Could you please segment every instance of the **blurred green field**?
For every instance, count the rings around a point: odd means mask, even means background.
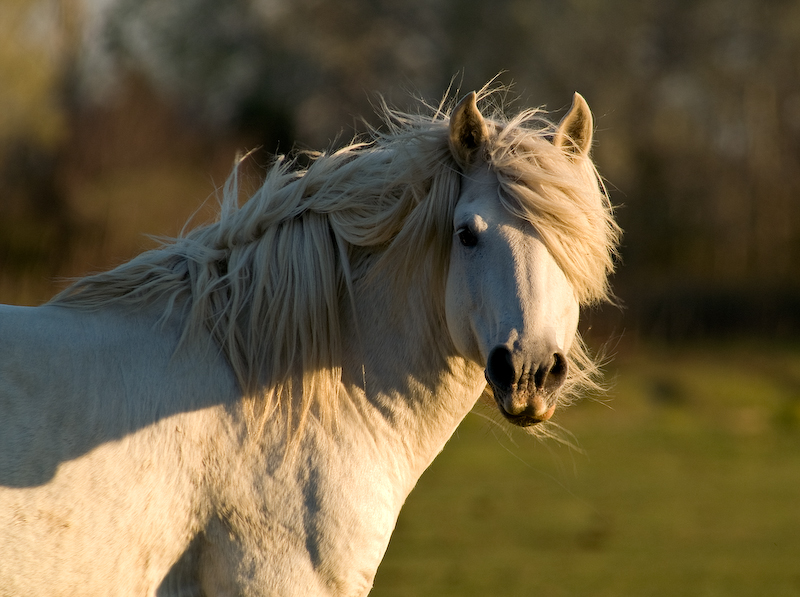
[[[374,585],[373,596],[649,596],[800,596],[800,346],[736,345],[684,348],[628,348],[606,368],[612,387],[604,403],[587,400],[561,412],[557,421],[574,435],[581,451],[549,441],[544,442],[486,420],[487,407],[479,406],[471,413],[409,497]]]

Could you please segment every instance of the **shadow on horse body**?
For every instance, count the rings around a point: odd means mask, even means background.
[[[536,111],[484,119],[471,93],[447,116],[417,117],[387,112],[387,133],[317,158],[305,170],[279,159],[254,197],[239,207],[236,173],[229,179],[218,222],[195,230],[116,269],[80,280],[42,308],[0,307],[0,593],[7,595],[366,595],[404,501],[417,480],[482,393],[493,395],[499,413],[516,426],[545,428],[556,407],[589,382],[593,367],[576,333],[580,306],[604,299],[618,231],[590,157],[592,116],[580,95],[559,125],[547,124]]]

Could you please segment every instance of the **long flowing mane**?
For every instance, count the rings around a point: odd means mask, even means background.
[[[239,176],[236,168],[224,187],[218,221],[190,231],[110,271],[79,280],[52,300],[54,304],[84,309],[158,302],[167,312],[182,311],[185,338],[208,329],[231,366],[243,392],[263,405],[263,417],[278,407],[299,425],[313,408],[320,417],[335,416],[335,397],[340,384],[342,344],[340,312],[348,307],[358,276],[375,267],[394,272],[398,290],[423,271],[429,280],[431,325],[443,325],[444,287],[453,232],[452,218],[460,190],[461,173],[448,146],[448,111],[438,107],[429,117],[385,110],[382,130],[373,129],[367,138],[330,153],[314,154],[308,167],[299,167],[297,160],[278,156],[261,186],[248,201],[239,206]],[[491,135],[483,157],[498,176],[506,208],[531,222],[566,275],[582,305],[608,298],[607,276],[612,269],[618,233],[603,185],[588,157],[577,158],[550,142],[556,127],[537,110],[528,110],[509,118],[498,108],[488,120]],[[590,362],[579,341],[572,353],[573,386],[586,382]],[[286,404],[288,395],[300,396],[300,406],[294,413]],[[314,397],[330,396],[330,400],[315,402]]]

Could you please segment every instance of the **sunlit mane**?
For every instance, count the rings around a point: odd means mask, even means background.
[[[385,111],[383,131],[334,152],[316,154],[306,169],[290,159],[278,157],[258,191],[242,205],[238,204],[238,175],[235,169],[225,186],[218,221],[195,229],[111,271],[82,279],[53,299],[57,304],[90,309],[111,303],[130,305],[160,301],[168,312],[183,312],[186,335],[209,329],[230,364],[243,391],[264,405],[264,414],[280,408],[299,425],[312,409],[321,417],[335,416],[335,404],[314,404],[312,396],[335,397],[340,380],[342,346],[340,312],[351,305],[349,294],[361,280],[351,272],[378,267],[395,273],[399,289],[411,276],[428,271],[433,313],[443,314],[445,281],[452,238],[452,217],[459,194],[461,174],[448,146],[448,117],[441,109],[426,117]],[[571,155],[550,143],[555,127],[538,111],[528,111],[508,119],[499,112],[488,119],[491,134],[484,156],[502,183],[502,200],[509,210],[533,223],[584,305],[607,298],[606,278],[612,267],[618,232],[600,181],[588,157]],[[573,385],[582,383],[591,364],[578,341],[572,355]],[[302,397],[295,411],[283,406],[289,394]]]

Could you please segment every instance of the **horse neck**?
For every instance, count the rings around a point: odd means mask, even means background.
[[[349,310],[346,306],[344,380],[351,398],[382,442],[386,442],[400,465],[406,469],[412,485],[443,447],[484,389],[485,381],[482,368],[457,355],[445,325],[431,325],[431,321],[444,321],[444,316],[430,318],[430,290],[417,279],[411,283],[403,300],[398,300],[392,283],[387,279],[393,273],[387,268],[356,289],[355,303]]]

